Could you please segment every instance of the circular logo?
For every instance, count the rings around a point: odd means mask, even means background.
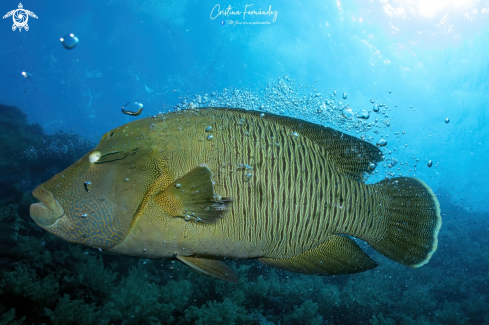
[[[13,16],[14,22],[17,27],[22,27],[26,25],[28,20],[28,16],[25,10],[21,9],[18,9]]]

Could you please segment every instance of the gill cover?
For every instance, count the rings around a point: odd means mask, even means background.
[[[146,167],[148,151],[141,149],[142,144],[133,142],[134,138],[140,136],[139,132],[131,132],[130,127],[122,130],[123,126],[104,135],[101,141],[97,147],[66,169],[35,189],[33,195],[42,202],[31,205],[30,212],[32,218],[42,228],[68,241],[93,247],[108,249],[118,244],[125,238],[133,217],[147,189],[145,185],[160,174],[158,170],[152,170]]]

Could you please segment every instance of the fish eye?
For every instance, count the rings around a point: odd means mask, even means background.
[[[100,160],[101,156],[101,153],[98,151],[94,151],[89,155],[89,159],[90,163],[94,163]]]

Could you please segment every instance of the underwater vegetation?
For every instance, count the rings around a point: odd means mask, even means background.
[[[382,256],[362,242],[361,247],[380,265],[375,269],[359,274],[325,277],[303,275],[271,268],[254,261],[225,261],[238,273],[239,283],[229,283],[197,274],[178,261],[154,260],[117,255],[96,249],[69,243],[41,229],[29,216],[29,205],[37,201],[30,194],[32,189],[66,167],[91,149],[92,144],[76,135],[58,134],[47,136],[38,125],[29,125],[23,113],[17,108],[1,106],[0,110],[2,131],[0,142],[1,167],[0,234],[0,324],[250,324],[484,324],[489,325],[489,279],[488,224],[473,220],[488,220],[486,216],[456,206],[445,192],[439,196],[444,226],[439,235],[438,249],[428,264],[418,269],[407,268]],[[36,154],[26,154],[28,148],[34,148]]]

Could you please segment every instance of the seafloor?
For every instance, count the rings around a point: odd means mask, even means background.
[[[196,274],[178,261],[149,260],[117,255],[69,243],[40,229],[29,217],[29,205],[36,201],[30,193],[32,189],[69,165],[88,151],[95,145],[74,134],[60,133],[48,136],[39,125],[29,125],[25,116],[19,108],[0,105],[0,283],[0,324],[270,324],[489,324],[489,265],[488,238],[482,235],[488,231],[487,215],[481,215],[477,208],[457,206],[455,193],[438,193],[442,211],[443,225],[440,233],[438,250],[428,264],[418,269],[409,268],[391,261],[367,247],[368,252],[380,264],[376,269],[361,274],[330,277],[307,276],[269,268],[256,261],[229,261],[230,265],[237,271],[240,281],[236,285]]]

